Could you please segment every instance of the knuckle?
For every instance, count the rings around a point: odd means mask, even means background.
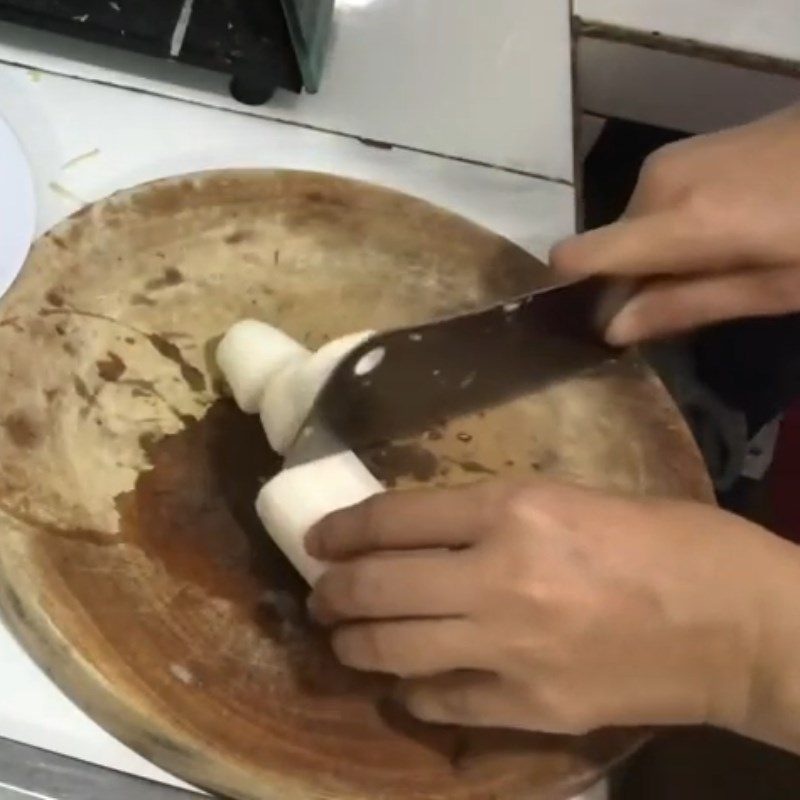
[[[663,192],[672,188],[678,183],[680,166],[675,145],[668,145],[648,155],[643,162],[639,178],[640,185],[653,192]]]
[[[355,587],[358,581],[357,573],[352,567],[348,566],[337,571],[330,581],[330,589],[328,593],[328,606],[330,611],[338,617],[346,617],[357,612],[357,592]]]
[[[536,494],[528,487],[520,486],[511,486],[500,500],[499,518],[505,526],[525,523],[529,520]]]
[[[394,666],[391,655],[393,649],[390,643],[390,637],[386,636],[380,627],[375,625],[362,625],[338,630],[333,637],[333,646],[335,654],[341,663],[352,668],[368,671],[385,672],[394,672]]]
[[[382,582],[374,565],[364,563],[351,566],[347,571],[348,575],[347,588],[344,594],[350,611],[354,614],[365,614],[375,607],[380,597]]]
[[[724,206],[706,189],[702,187],[690,187],[681,195],[680,204],[684,212],[684,219],[687,225],[696,228],[696,226],[717,228],[728,216],[720,212]]]
[[[522,487],[510,487],[493,510],[492,527],[496,534],[489,543],[486,553],[491,565],[489,584],[506,597],[526,595],[530,586],[535,583],[538,570],[535,554],[542,526],[547,526],[548,512],[540,507],[538,490]]]
[[[667,148],[660,148],[647,155],[642,164],[640,172],[640,180],[646,180],[655,181],[659,180],[666,170],[666,166],[669,159],[669,152]]]
[[[380,522],[382,511],[381,495],[374,495],[363,501],[358,508],[358,524],[359,538],[365,550],[366,549],[381,545],[380,529],[381,530]]]
[[[360,615],[370,608],[373,598],[371,588],[374,584],[368,570],[358,565],[347,565],[331,569],[320,579],[315,590],[315,606],[317,613],[325,619],[341,619]]]
[[[543,481],[535,484],[520,484],[509,486],[500,499],[500,507],[495,513],[506,528],[530,530],[533,527],[538,527],[544,521],[553,517],[562,503],[560,496],[560,487]]]
[[[678,144],[667,146],[653,153],[645,159],[640,171],[634,195],[631,204],[637,206],[641,211],[654,210],[679,204],[683,196],[698,184]]]
[[[678,213],[674,219],[676,227],[675,235],[689,242],[698,241],[736,243],[742,263],[746,263],[746,256],[753,248],[752,238],[749,234],[749,220],[743,212],[743,207],[735,205],[719,193],[716,187],[705,185],[693,185],[681,191],[675,202]],[[664,308],[661,313],[667,313]]]

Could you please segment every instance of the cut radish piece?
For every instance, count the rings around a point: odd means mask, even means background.
[[[332,512],[355,505],[383,491],[380,484],[353,452],[345,451],[286,469],[264,486],[259,495],[256,506],[259,518],[278,546],[305,580],[312,586],[325,571],[325,565],[308,555],[304,546],[304,538],[312,527]]]
[[[217,363],[229,386],[239,407],[246,413],[257,413],[267,381],[286,363],[305,357],[309,352],[292,338],[270,325],[253,320],[244,320],[231,327],[218,346],[216,354]]]
[[[266,530],[302,577],[312,586],[325,570],[325,565],[307,555],[304,544],[305,536],[312,526],[334,511],[357,504],[383,491],[382,486],[352,451],[346,451],[325,429],[307,429],[298,445],[292,446],[321,389],[341,360],[367,339],[372,333],[354,334],[331,342],[313,354],[282,332],[264,323],[245,320],[232,327],[217,348],[217,361],[241,409],[249,413],[260,410],[263,427],[272,448],[285,456],[289,466],[263,487],[256,501],[256,510]],[[291,464],[298,455],[302,463]]]
[[[285,453],[297,438],[301,427],[309,415],[319,393],[337,366],[355,349],[371,336],[373,332],[363,332],[350,335],[330,342],[308,357],[293,359],[277,369],[267,382],[262,396],[260,410],[262,422],[271,446],[278,453]]]

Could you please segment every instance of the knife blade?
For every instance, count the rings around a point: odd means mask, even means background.
[[[321,389],[297,441],[301,451],[304,431],[323,426],[349,450],[414,435],[455,417],[496,405],[584,372],[621,356],[622,351],[607,344],[603,338],[604,327],[630,294],[619,285],[597,277],[542,289],[473,313],[373,335],[342,360]],[[317,450],[305,458],[297,452],[300,461],[317,458],[321,455]]]
[[[130,800],[204,800],[205,796],[189,789],[181,789],[131,774],[124,774],[115,770],[0,737],[0,800],[107,800],[114,797]]]

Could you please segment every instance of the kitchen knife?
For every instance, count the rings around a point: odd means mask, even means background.
[[[188,789],[181,789],[136,776],[123,773],[0,737],[0,800],[108,800],[115,797],[127,800],[203,800],[204,796]]]
[[[605,343],[603,329],[631,293],[620,285],[598,277],[536,291],[480,311],[422,325],[375,334],[354,350],[336,368],[320,391],[300,436],[311,427],[324,426],[349,449],[418,434],[451,418],[492,406],[590,370],[621,356],[622,351]]]

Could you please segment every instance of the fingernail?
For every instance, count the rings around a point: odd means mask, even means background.
[[[605,337],[607,343],[613,347],[621,348],[627,346],[631,343],[623,327],[621,330],[614,326],[610,326],[606,332]]]
[[[618,313],[611,321],[606,331],[605,336],[606,340],[610,345],[618,347],[624,347],[632,344],[637,341],[636,329],[637,327],[635,314],[631,313],[627,305],[623,310]]]

